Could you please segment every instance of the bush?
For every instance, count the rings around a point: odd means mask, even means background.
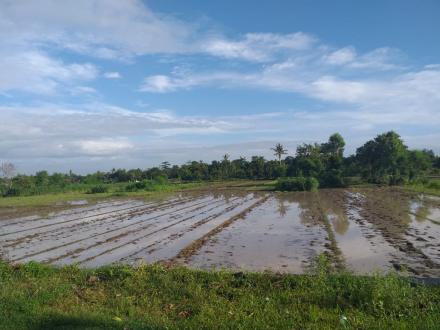
[[[341,171],[332,169],[324,173],[320,179],[320,186],[322,187],[331,188],[335,188],[344,187],[345,185],[344,179],[343,179]]]
[[[93,194],[104,193],[108,192],[108,187],[102,185],[98,185],[93,187],[92,187],[86,192],[89,194]]]
[[[132,183],[128,185],[125,187],[125,191],[129,192],[133,192],[143,190],[148,191],[152,191],[156,190],[156,187],[161,185],[161,183],[157,183],[156,181],[147,180],[143,180],[143,181]]]
[[[305,181],[305,190],[308,191],[314,191],[318,190],[319,186],[319,182],[316,178],[312,177],[307,177]]]
[[[363,184],[364,182],[361,177],[358,177],[354,176],[352,177],[344,177],[344,184],[347,186],[351,186]]]
[[[440,181],[432,181],[428,183],[428,188],[432,189],[436,189],[440,190]]]
[[[145,189],[146,185],[146,180],[142,181],[129,184],[125,187],[125,191],[132,192]]]
[[[21,194],[21,190],[15,187],[10,187],[12,188],[8,188],[3,194],[4,197],[13,197],[20,196]]]
[[[317,179],[313,177],[290,177],[288,178],[281,178],[277,180],[276,186],[276,190],[283,191],[314,191],[318,189],[319,183]]]
[[[155,183],[160,184],[164,184],[168,183],[168,177],[165,175],[158,175],[153,178],[153,179]]]

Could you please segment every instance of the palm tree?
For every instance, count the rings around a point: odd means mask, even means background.
[[[277,143],[274,148],[272,148],[270,149],[274,151],[274,155],[277,157],[278,157],[279,162],[281,165],[281,159],[282,155],[288,154],[287,153],[288,149],[284,149],[283,145],[282,145],[279,143]]]

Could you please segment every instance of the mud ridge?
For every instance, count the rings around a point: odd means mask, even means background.
[[[25,255],[10,261],[15,262],[44,253],[74,244],[84,241],[88,239],[98,237],[109,233],[128,228],[146,221],[156,220],[157,219],[189,208],[203,204],[200,208],[205,207],[207,200],[199,203],[188,206],[185,206],[179,209],[174,210],[170,212],[159,215],[153,217],[142,219],[136,222],[131,223],[127,225],[106,231],[80,239],[60,245],[53,247],[40,251]],[[144,228],[151,226],[149,222]],[[134,232],[135,231],[128,231],[127,234]],[[119,237],[119,235],[113,237]],[[176,204],[172,205],[175,206]],[[64,255],[67,256],[69,255]]]
[[[137,238],[129,241],[123,244],[104,251],[98,254],[80,261],[79,264],[95,259],[98,257],[113,251],[122,247],[133,243],[139,240],[150,236],[176,225],[193,218],[198,215],[193,213],[193,215],[175,222],[171,224],[157,229],[147,234]],[[124,237],[132,233],[146,229],[151,226],[144,226],[146,227],[139,228],[135,230],[129,231],[121,234],[96,243],[87,247],[78,249],[61,256],[48,260],[47,263],[52,263],[62,259],[79,253],[85,250],[93,248],[116,240],[122,237]],[[203,208],[210,205],[204,204],[203,205],[191,211],[193,212]],[[216,208],[226,204],[226,202],[220,205],[217,205],[206,211],[209,211]],[[161,217],[165,215],[159,216]]]
[[[268,200],[270,195],[263,197],[259,200],[238,214],[232,217],[218,226],[207,233],[200,238],[194,241],[189,245],[183,249],[173,258],[169,260],[169,263],[178,263],[182,260],[186,263],[190,257],[200,250],[203,245],[213,236],[220,232],[225,228],[229,226],[236,221],[243,218],[251,211],[256,207]]]

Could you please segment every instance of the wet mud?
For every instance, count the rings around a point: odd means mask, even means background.
[[[314,193],[291,193],[253,192],[237,189],[177,193],[157,200],[151,199],[110,200],[89,204],[85,201],[75,201],[69,205],[39,212],[32,210],[15,214],[0,214],[0,257],[16,264],[33,260],[56,265],[77,264],[82,267],[94,267],[115,263],[135,264],[157,262],[179,263],[197,268],[223,268],[242,270],[302,273],[309,271],[319,254],[327,255],[335,268],[347,270],[359,274],[394,271],[413,276],[440,277],[440,199],[390,188],[324,189]]]

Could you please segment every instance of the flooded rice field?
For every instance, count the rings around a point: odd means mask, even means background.
[[[64,209],[42,214],[29,210],[14,216],[0,214],[0,257],[15,263],[38,261],[56,265],[77,264],[82,267],[94,267],[115,263],[139,264],[161,261],[186,264],[191,267],[207,269],[214,268],[299,273],[308,272],[318,254],[326,253],[338,268],[347,269],[359,274],[397,270],[415,276],[440,277],[440,198],[406,192],[399,189],[372,188],[368,189],[332,189],[311,193],[282,193],[234,191],[189,192],[176,194],[159,200],[111,200],[90,204],[85,201],[73,201]]]

